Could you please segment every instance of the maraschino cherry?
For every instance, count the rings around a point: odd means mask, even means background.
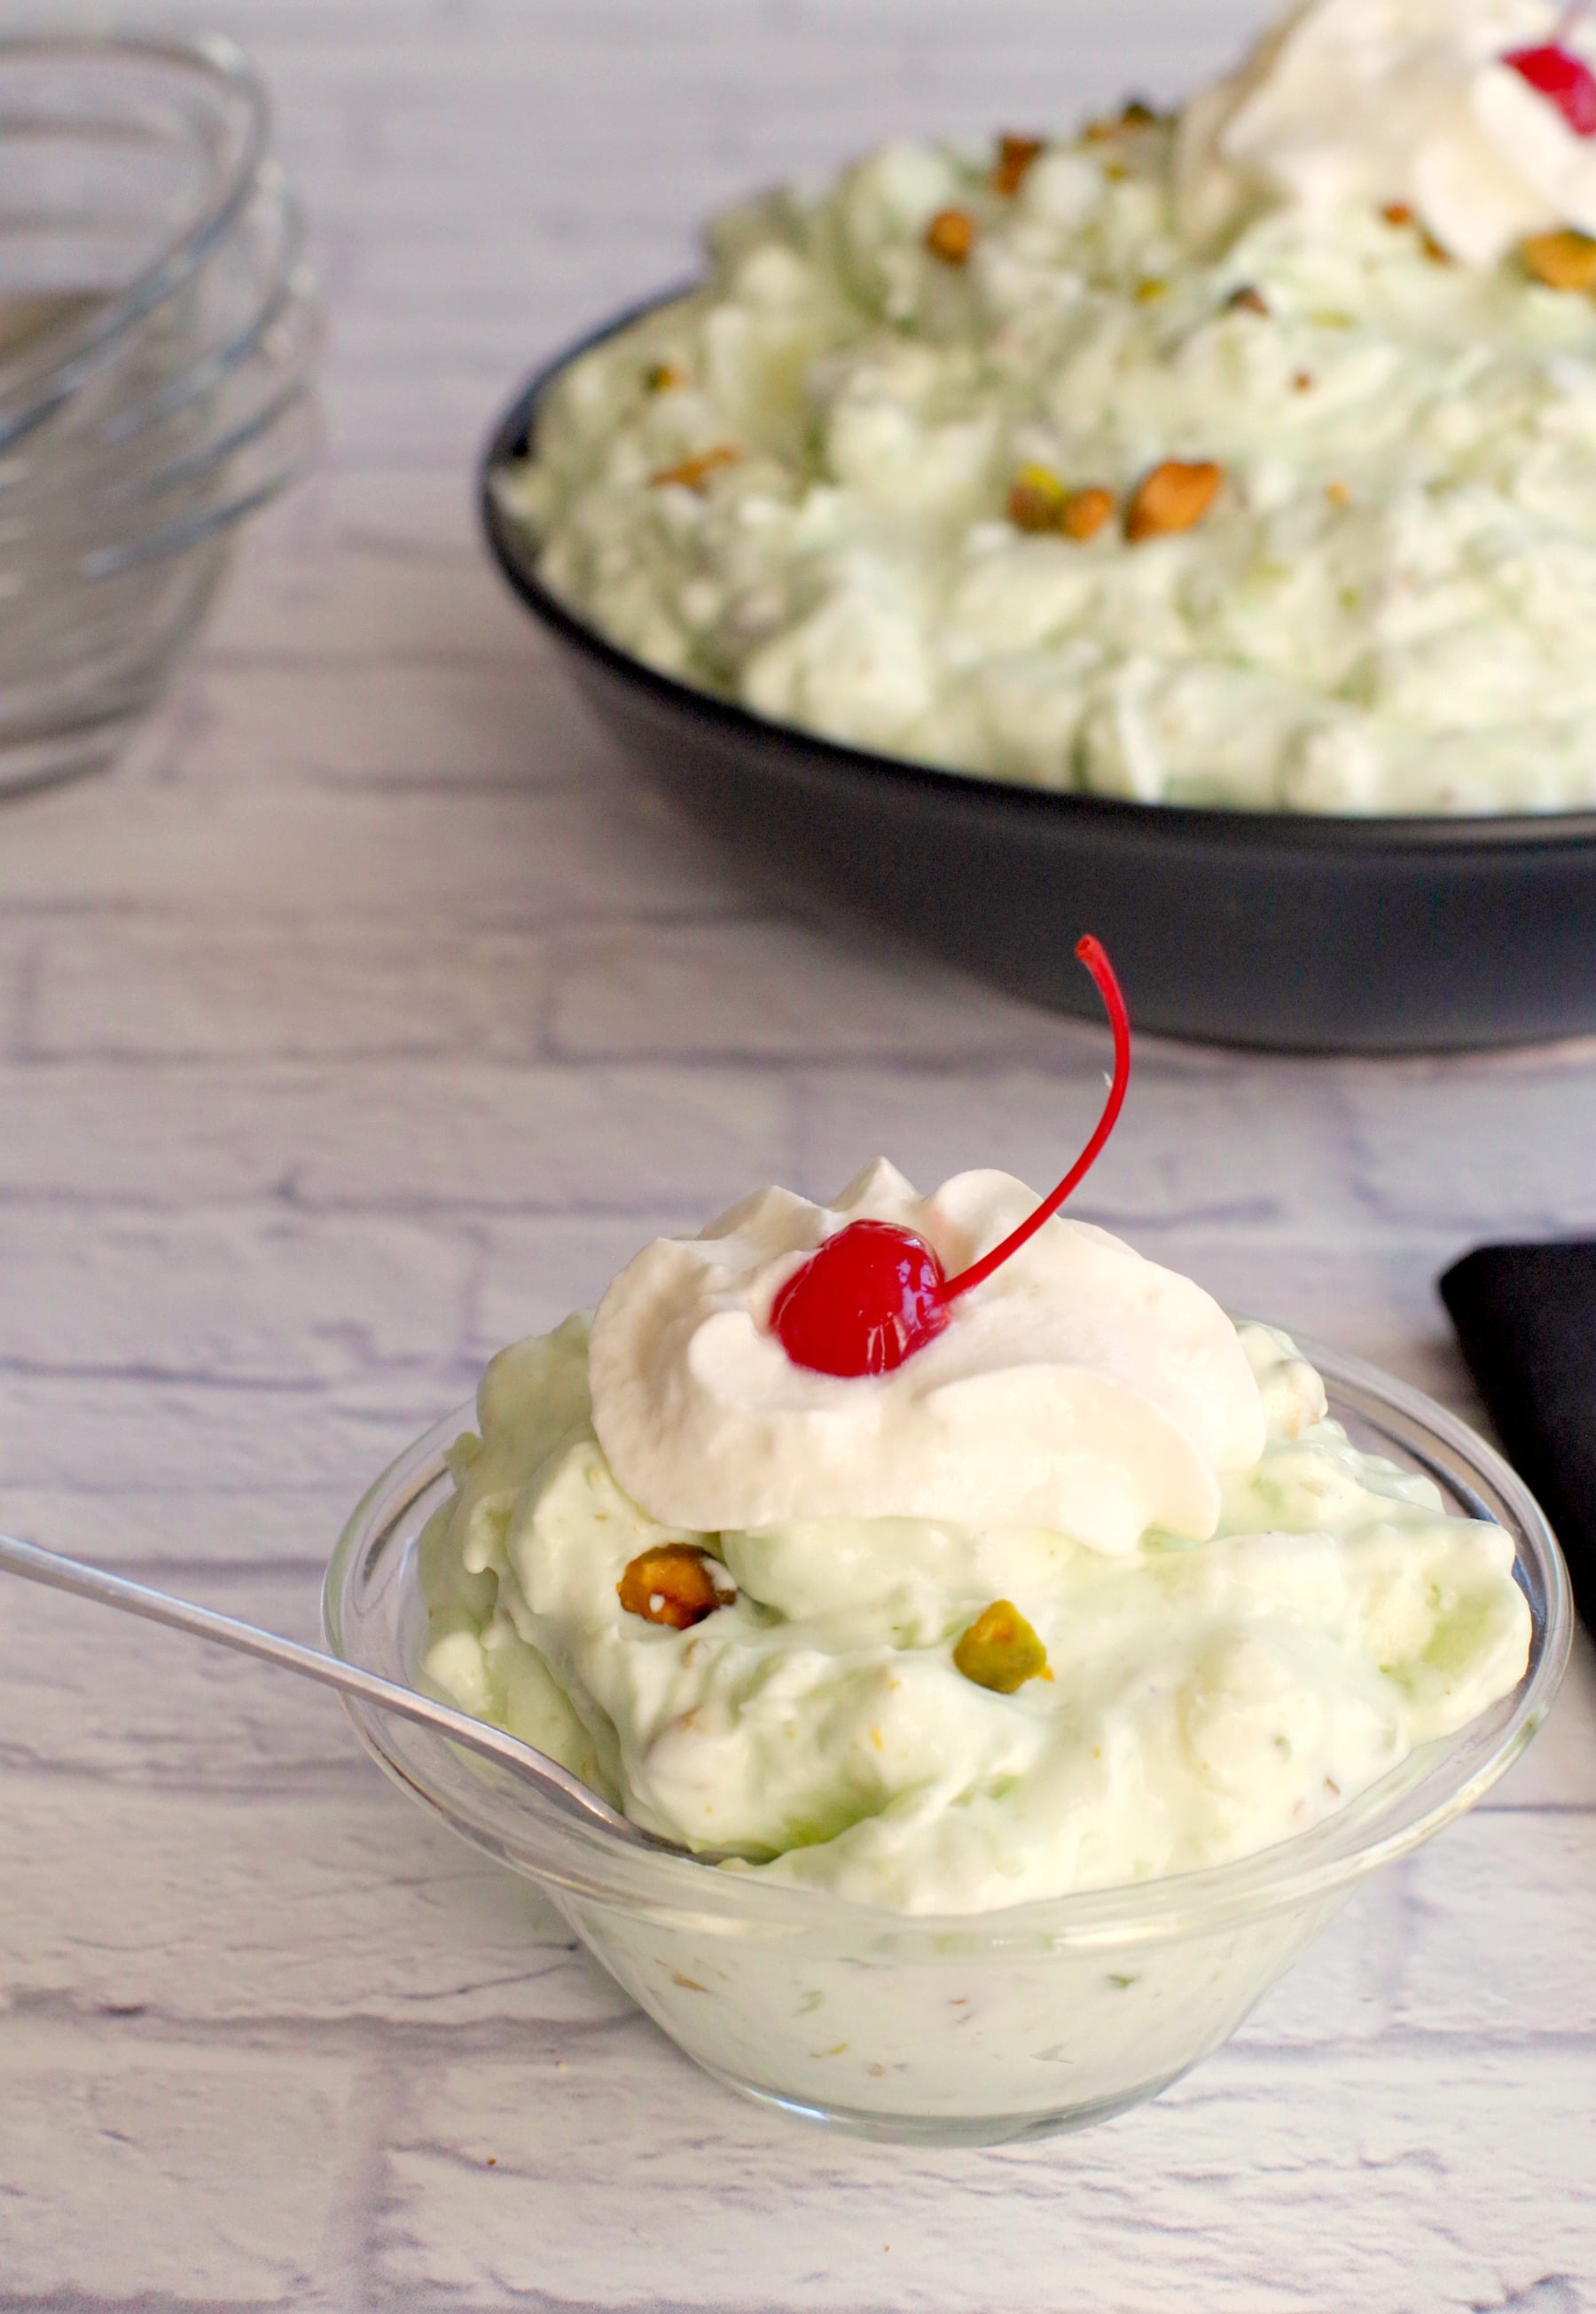
[[[946,1329],[953,1302],[991,1276],[1055,1214],[1094,1164],[1114,1129],[1125,1098],[1131,1065],[1130,1027],[1124,1001],[1107,954],[1096,938],[1087,935],[1074,951],[1102,994],[1115,1038],[1115,1069],[1109,1094],[1097,1128],[1071,1170],[1030,1216],[983,1259],[948,1281],[934,1249],[910,1231],[870,1219],[853,1222],[831,1236],[782,1286],[772,1308],[771,1328],[794,1364],[813,1372],[850,1378],[894,1371]]]
[[[1501,60],[1557,108],[1570,128],[1582,138],[1596,137],[1596,75],[1586,62],[1565,44],[1575,22],[1586,13],[1587,0],[1566,10],[1549,43],[1507,52]]]

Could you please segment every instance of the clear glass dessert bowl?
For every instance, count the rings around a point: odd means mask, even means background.
[[[223,39],[160,39],[42,31],[0,38],[0,107],[5,120],[6,168],[0,220],[0,792],[70,775],[110,761],[153,702],[214,598],[240,521],[284,487],[304,465],[318,437],[311,378],[319,343],[319,315],[299,210],[269,155],[266,94],[242,52]]]
[[[570,1818],[528,1788],[432,1733],[347,1703],[362,1741],[395,1781],[476,1846],[537,1883],[589,1950],[679,2047],[720,2081],[762,2102],[872,2137],[950,2146],[1012,2142],[1086,2126],[1154,2096],[1222,2043],[1370,1872],[1408,1853],[1475,1804],[1517,1759],[1549,1710],[1567,1660],[1573,1626],[1566,1570],[1547,1522],[1521,1481],[1481,1438],[1424,1395],[1354,1360],[1302,1344],[1326,1381],[1332,1412],[1360,1446],[1432,1479],[1451,1513],[1496,1522],[1511,1535],[1534,1628],[1527,1668],[1519,1687],[1447,1741],[1431,1744],[1313,1831],[1223,1867],[977,1914],[907,1917],[648,1849]],[[415,1559],[422,1526],[451,1488],[444,1451],[476,1421],[469,1406],[432,1428],[374,1483],[341,1536],[325,1579],[323,1624],[335,1654],[412,1685],[427,1619]]]

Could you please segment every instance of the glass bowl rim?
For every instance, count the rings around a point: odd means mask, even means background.
[[[525,1787],[507,1795],[523,1834],[535,1826],[541,1851],[534,1859],[486,1833],[425,1783],[390,1743],[383,1714],[346,1697],[343,1703],[365,1746],[391,1778],[474,1845],[555,1891],[711,1931],[744,1927],[858,1946],[863,1939],[917,1945],[921,1957],[971,1946],[1106,1947],[1231,1927],[1345,1890],[1370,1872],[1412,1851],[1481,1799],[1522,1753],[1551,1709],[1568,1662],[1573,1638],[1572,1592],[1562,1552],[1539,1503],[1503,1456],[1465,1422],[1412,1385],[1295,1332],[1292,1338],[1329,1385],[1332,1417],[1358,1396],[1407,1424],[1452,1479],[1477,1479],[1491,1489],[1516,1521],[1515,1568],[1527,1564],[1544,1597],[1544,1613],[1534,1617],[1529,1660],[1508,1716],[1489,1751],[1468,1772],[1442,1780],[1434,1799],[1415,1815],[1405,1815],[1401,1767],[1311,1829],[1229,1863],[970,1913],[903,1912],[639,1846],[596,1823],[578,1822]],[[444,1476],[444,1451],[475,1423],[475,1402],[467,1401],[414,1441],[374,1481],[352,1514],[329,1562],[322,1591],[322,1631],[334,1656],[358,1663],[343,1641],[343,1602],[350,1585]],[[1422,1781],[1427,1784],[1465,1744],[1472,1721],[1433,1745]]]
[[[243,130],[234,164],[176,235],[101,306],[19,358],[18,368],[34,371],[25,402],[8,411],[0,406],[0,443],[14,440],[73,394],[127,331],[178,291],[208,259],[234,228],[267,161],[271,125],[270,103],[263,81],[245,51],[225,33],[161,34],[128,31],[55,30],[23,22],[0,34],[0,65],[31,57],[134,62],[192,75],[243,104]],[[0,364],[0,390],[7,365]]]

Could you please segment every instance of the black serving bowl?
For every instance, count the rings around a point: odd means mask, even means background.
[[[1090,930],[1108,947],[1139,1028],[1181,1037],[1279,1049],[1398,1053],[1532,1042],[1596,1031],[1596,813],[1479,817],[1354,817],[1144,805],[1039,790],[921,767],[782,726],[652,669],[604,640],[539,581],[530,541],[497,500],[495,472],[529,451],[542,396],[578,356],[639,319],[648,306],[626,314],[548,366],[521,393],[489,442],[480,498],[489,543],[507,579],[562,650],[574,680],[627,753],[684,805],[785,885],[890,925],[981,977],[1048,1007],[1093,1015],[1098,998],[1072,956],[1077,938]]]

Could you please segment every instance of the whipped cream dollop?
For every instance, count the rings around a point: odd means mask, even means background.
[[[1262,211],[1285,206],[1326,215],[1342,204],[1404,205],[1415,212],[1446,252],[1468,265],[1492,265],[1528,234],[1566,225],[1596,234],[1596,140],[1580,137],[1556,103],[1503,59],[1514,50],[1559,41],[1589,62],[1596,62],[1596,29],[1544,0],[1309,0],[1267,33],[1239,71],[1187,105],[1176,160],[1178,208],[1183,232],[1195,247],[1211,252]]]
[[[588,1352],[594,1426],[611,1470],[630,1497],[663,1525],[710,1532],[832,1517],[936,1519],[983,1528],[1046,1526],[1113,1557],[1131,1554],[1150,1527],[1198,1541],[1214,1533],[1225,1475],[1251,1469],[1263,1451],[1266,1428],[1259,1389],[1234,1325],[1205,1292],[1091,1224],[1055,1218],[992,1277],[954,1303],[946,1330],[891,1373],[842,1380],[796,1367],[768,1327],[779,1289],[824,1239],[856,1218],[886,1221],[922,1236],[951,1276],[993,1248],[1036,1209],[1035,1193],[1001,1171],[965,1172],[924,1198],[889,1163],[878,1160],[827,1207],[773,1188],[738,1204],[698,1238],[656,1240],[619,1275],[599,1304]]]

